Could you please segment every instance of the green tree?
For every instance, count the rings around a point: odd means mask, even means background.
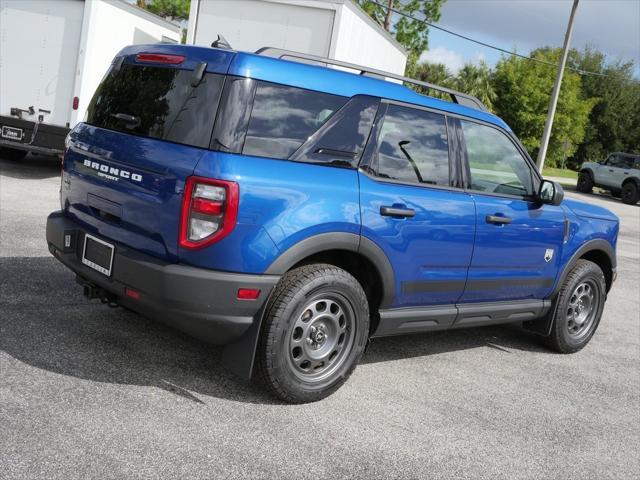
[[[165,18],[180,20],[187,20],[189,16],[190,0],[137,0],[137,5],[142,8],[144,8],[155,14]]]
[[[534,158],[537,154],[547,114],[549,101],[553,86],[556,72],[553,67],[521,58],[513,56],[500,60],[496,66],[493,81],[494,88],[497,94],[494,103],[495,112],[508,123]],[[567,69],[564,75],[553,126],[546,162],[547,166],[559,166],[565,156],[572,156],[578,147],[584,140],[590,112],[595,103],[595,99],[585,99],[581,91],[582,85],[580,75]],[[558,64],[561,53],[560,49],[540,48],[529,54],[534,58]]]
[[[428,47],[428,26],[422,20],[430,22],[436,22],[440,19],[441,9],[446,0],[411,0],[403,2],[399,0],[379,0],[378,3],[384,3],[387,7],[381,6],[368,0],[355,0],[379,25],[394,35],[397,40],[409,51],[409,64],[415,64],[420,56]],[[389,8],[394,8],[421,20],[415,20],[393,13]]]
[[[480,100],[489,110],[493,110],[493,104],[496,99],[496,94],[492,80],[492,72],[488,65],[483,60],[477,65],[467,63],[458,73],[454,82],[454,88],[459,91],[474,96]]]
[[[593,99],[595,104],[589,116],[589,121],[584,140],[578,147],[571,162],[576,166],[585,161],[592,161],[605,158],[609,152],[620,151],[640,153],[640,81],[633,77],[634,63],[617,61],[608,63],[605,54],[591,48],[587,48],[583,51],[571,50],[568,62],[569,66],[582,70],[604,74],[606,76],[586,75],[582,76],[582,91],[585,98]]]
[[[412,78],[437,85],[450,88],[454,88],[454,79],[451,73],[444,64],[436,63],[424,63],[415,64],[409,67],[407,75]],[[410,84],[408,86],[420,93],[450,101],[452,99],[448,95],[422,87]]]

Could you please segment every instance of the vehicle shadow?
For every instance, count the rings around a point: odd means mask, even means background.
[[[36,180],[56,177],[60,177],[61,165],[60,160],[56,157],[35,155],[30,154],[22,160],[11,160],[0,158],[0,175],[20,179],[31,179]]]
[[[256,382],[242,382],[224,368],[221,362],[222,348],[201,342],[163,325],[120,308],[111,309],[94,301],[84,299],[70,272],[50,257],[0,258],[0,349],[14,359],[34,367],[59,374],[96,382],[157,387],[197,403],[206,403],[209,396],[246,403],[277,404],[278,400],[272,397]],[[410,357],[424,357],[440,353],[482,347],[494,348],[507,353],[512,349],[541,351],[545,350],[523,333],[509,328],[487,328],[378,339],[372,342],[363,359],[364,364],[387,362]],[[10,361],[2,368],[10,368]]]

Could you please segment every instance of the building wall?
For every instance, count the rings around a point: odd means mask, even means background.
[[[349,2],[345,2],[341,11],[336,29],[337,33],[333,47],[332,58],[394,73],[404,75],[406,63],[406,54],[402,48],[385,33],[371,25],[372,20],[356,6]]]
[[[178,42],[180,38],[180,28],[157,17],[118,0],[91,0],[86,3],[84,14],[84,26],[75,78],[74,95],[79,97],[79,109],[71,112],[71,126],[83,120],[89,103],[96,89],[116,54],[124,47],[128,45],[160,42],[165,37]]]
[[[197,25],[190,21],[189,30],[194,33],[193,44],[208,46],[216,39],[218,34],[222,34],[234,49],[244,51],[254,51],[265,46],[277,47],[325,56],[329,54],[333,21],[335,13],[333,9],[255,0],[201,0],[199,4]]]
[[[222,34],[234,49],[251,52],[265,46],[275,47],[332,58],[403,74],[405,69],[406,55],[403,49],[371,19],[349,0],[192,0],[188,29],[187,43],[208,46],[216,39],[218,34]]]

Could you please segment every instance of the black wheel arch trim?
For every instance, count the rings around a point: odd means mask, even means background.
[[[389,260],[381,248],[369,238],[348,232],[334,232],[315,235],[307,238],[295,244],[281,254],[267,269],[264,273],[269,275],[276,274],[282,275],[295,265],[310,256],[327,251],[336,250],[343,250],[359,254],[371,262],[378,271],[382,282],[382,297],[381,308],[386,308],[392,304],[395,293],[395,277],[393,269]]]
[[[611,264],[612,272],[612,283],[615,278],[615,274],[617,266],[616,257],[614,249],[610,243],[603,239],[594,239],[583,244],[571,257],[563,269],[559,276],[554,289],[546,300],[551,301],[553,306],[544,317],[537,320],[523,322],[523,327],[533,333],[545,337],[550,336],[557,307],[557,300],[559,292],[568,274],[575,266],[580,258],[587,253],[593,251],[603,251],[607,256]],[[608,290],[612,287],[609,284]]]
[[[640,179],[636,177],[628,177],[630,178],[626,178],[621,185],[621,187],[624,187],[625,184],[632,182],[636,184],[636,187],[640,188]]]
[[[559,276],[554,289],[550,295],[546,298],[555,298],[557,295],[571,269],[576,265],[579,259],[587,253],[593,251],[603,251],[607,256],[611,264],[612,271],[612,275],[614,275],[617,267],[617,263],[615,251],[612,245],[607,241],[603,239],[595,239],[587,242],[580,247],[571,257],[563,269]]]
[[[593,182],[594,178],[594,173],[592,169],[590,168],[584,168],[580,170],[580,173],[585,173],[589,174]]]

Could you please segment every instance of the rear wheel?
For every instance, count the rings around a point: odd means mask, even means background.
[[[10,148],[2,147],[0,150],[0,158],[10,160],[16,161],[23,160],[26,156],[28,152],[23,150],[14,149]]]
[[[626,204],[630,204],[632,205],[637,203],[640,199],[640,192],[637,185],[633,181],[629,181],[623,185],[621,195],[622,201]]]
[[[344,270],[327,264],[313,264],[294,269],[285,275],[276,289],[268,307],[258,348],[258,366],[267,387],[282,400],[292,403],[312,402],[326,397],[338,389],[349,377],[364,352],[369,330],[369,310],[366,295],[357,280]]]
[[[577,184],[577,190],[582,193],[591,193],[594,187],[593,180],[591,176],[588,172],[580,172],[578,177]]]
[[[585,260],[579,260],[576,265],[567,276],[558,296],[551,333],[546,339],[547,344],[555,350],[561,353],[571,353],[579,351],[589,342],[599,325],[606,297],[606,285],[603,272],[595,263]]]

